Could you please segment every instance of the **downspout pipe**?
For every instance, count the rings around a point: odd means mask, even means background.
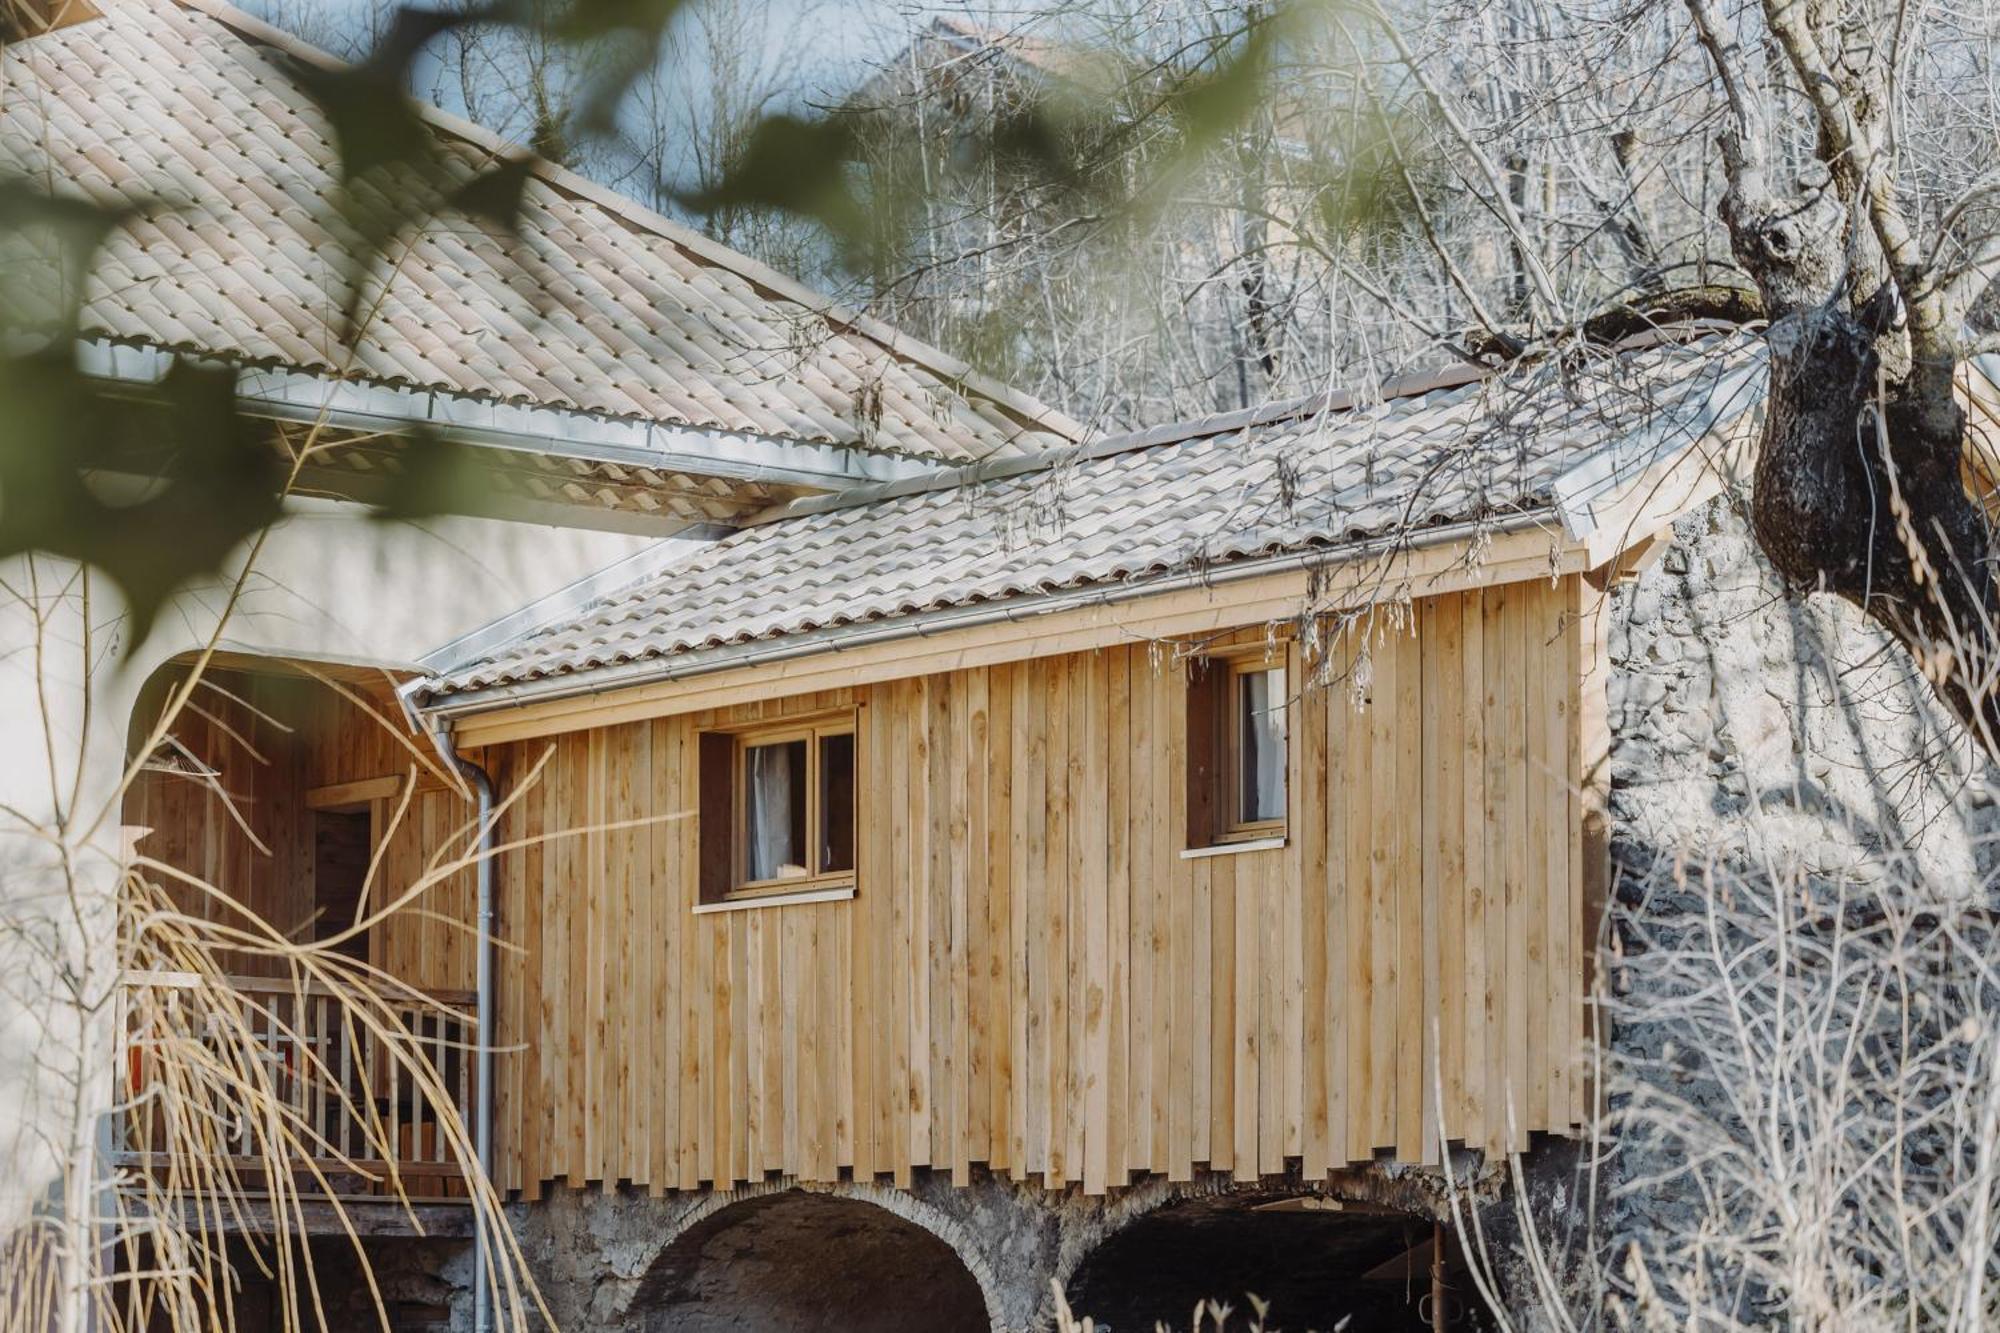
[[[477,999],[473,1131],[474,1145],[482,1177],[491,1184],[493,1172],[493,1064],[495,1008],[494,941],[497,921],[494,859],[496,835],[494,787],[489,774],[479,765],[458,754],[454,745],[450,756],[476,792],[478,818],[476,992]],[[486,1210],[474,1209],[474,1333],[489,1333],[494,1324],[493,1294],[489,1271],[490,1247]],[[447,734],[445,745],[453,746]]]

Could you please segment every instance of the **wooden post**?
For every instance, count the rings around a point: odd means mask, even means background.
[[[1431,1327],[1442,1332],[1450,1327],[1454,1317],[1451,1299],[1451,1289],[1446,1277],[1447,1245],[1453,1241],[1452,1234],[1443,1223],[1437,1221],[1434,1225],[1431,1266]]]

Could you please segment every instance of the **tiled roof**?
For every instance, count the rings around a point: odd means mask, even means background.
[[[425,687],[432,698],[945,609],[1096,585],[1131,584],[1171,572],[1294,552],[1328,552],[1386,534],[1486,519],[1531,518],[1550,509],[1557,479],[1587,475],[1608,486],[1694,442],[1718,420],[1755,406],[1756,340],[1737,336],[1597,358],[1585,367],[1549,362],[1492,378],[1442,376],[1431,389],[1366,405],[1340,398],[1288,410],[1163,429],[1105,442],[959,484],[908,482],[877,489],[873,498],[834,496],[794,503],[786,516],[730,535],[642,582],[509,642]]]
[[[97,260],[83,310],[85,335],[507,402],[957,461],[1021,455],[1081,437],[1068,419],[757,265],[566,171],[538,164],[525,191],[518,243],[453,215],[431,221],[395,259],[374,316],[352,357],[335,345],[347,269],[344,233],[329,225],[325,199],[337,186],[338,161],[327,122],[296,76],[302,62],[331,62],[214,0],[98,0],[104,16],[7,47],[0,64],[0,168],[139,213],[113,233]],[[503,145],[442,113],[427,113],[451,172],[462,178],[491,165]],[[46,254],[11,254],[0,262],[47,264]]]
[[[962,50],[974,53],[994,53],[1041,73],[1064,76],[1080,72],[1088,74],[1097,72],[1090,66],[1102,62],[1083,47],[1058,41],[1019,28],[1005,29],[980,25],[963,16],[941,15],[932,20],[932,32]]]

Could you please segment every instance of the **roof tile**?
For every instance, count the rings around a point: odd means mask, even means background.
[[[1164,573],[1283,553],[1325,551],[1330,561],[1357,542],[1433,526],[1546,512],[1556,478],[1585,459],[1606,455],[1617,467],[1691,441],[1713,424],[1711,396],[1756,355],[1754,338],[1734,337],[1596,358],[1584,366],[1552,361],[1375,405],[1304,411],[1277,420],[1150,432],[1045,458],[1008,476],[960,483],[912,483],[854,497],[801,502],[802,512],[732,534],[634,586],[615,592],[444,673],[429,689],[433,697],[566,675],[644,659],[668,660],[707,649],[1050,591],[1143,581]],[[1752,404],[1722,404],[1730,416]]]
[[[398,315],[355,351],[351,365],[393,381],[494,399],[813,441],[845,443],[953,462],[1027,454],[1073,442],[1082,432],[1059,414],[996,385],[976,384],[977,411],[960,407],[942,419],[919,406],[957,392],[958,363],[819,299],[748,260],[545,164],[529,179],[518,240],[500,241],[459,217],[434,218],[400,262],[378,264],[381,307]],[[96,200],[137,205],[142,215],[110,237],[86,305],[86,333],[296,369],[346,371],[335,349],[353,236],[325,212],[339,173],[325,120],[296,78],[296,45],[213,0],[101,0],[102,17],[5,48],[0,73],[11,94],[0,107],[0,165],[19,174],[47,174]],[[445,161],[462,176],[483,168],[501,146],[437,113],[431,119]],[[879,380],[883,419],[858,430],[852,405]],[[380,181],[351,182],[358,196],[389,203]]]

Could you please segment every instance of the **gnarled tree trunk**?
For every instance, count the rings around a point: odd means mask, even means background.
[[[1895,192],[1885,54],[1864,0],[1843,9],[1839,1],[1761,0],[1764,26],[1804,88],[1817,116],[1815,158],[1797,180],[1776,189],[1769,180],[1760,76],[1712,0],[1686,0],[1733,114],[1720,143],[1729,191],[1721,207],[1735,257],[1759,287],[1769,324],[1770,389],[1753,487],[1752,525],[1764,552],[1792,586],[1844,596],[1905,645],[1940,696],[1990,754],[2000,757],[2000,708],[1993,679],[2000,629],[1991,526],[1965,489],[1961,470],[1967,421],[1953,386],[1965,345],[1963,303],[1915,235]]]

